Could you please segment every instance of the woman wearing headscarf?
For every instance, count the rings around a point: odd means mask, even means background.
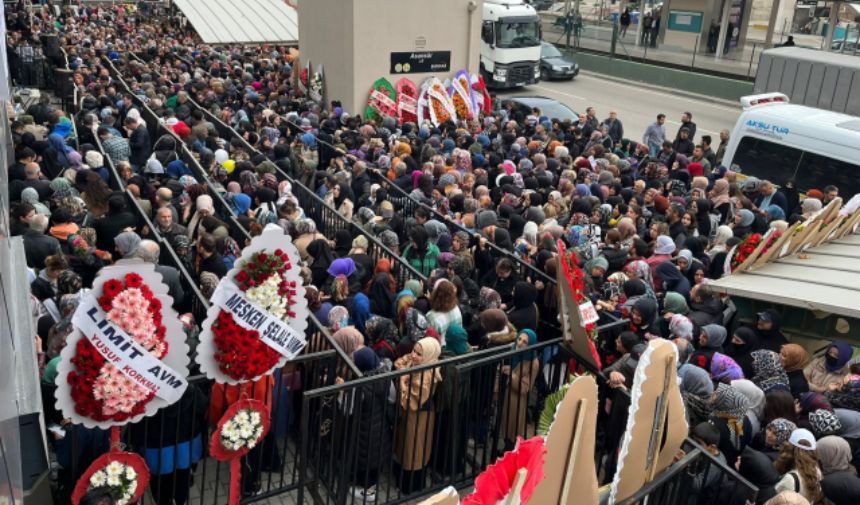
[[[312,259],[310,266],[312,277],[312,283],[318,288],[322,289],[326,282],[329,276],[327,271],[334,259],[328,240],[323,239],[315,239],[307,247],[307,253]]]
[[[658,306],[657,301],[646,297],[637,299],[630,312],[630,330],[638,335],[641,340],[647,341],[660,336],[658,326],[656,321],[657,317]]]
[[[354,326],[346,326],[335,331],[332,335],[333,340],[350,359],[352,359],[355,352],[364,346],[364,337],[360,331]]]
[[[797,423],[799,427],[810,428],[811,426],[809,416],[817,410],[822,410],[833,411],[832,407],[826,397],[820,393],[809,392],[801,394],[799,398],[795,400],[795,411],[797,415]]]
[[[345,440],[354,441],[355,450],[354,473],[349,477],[354,486],[351,490],[354,497],[367,502],[375,502],[377,485],[379,478],[379,469],[389,460],[391,448],[386,406],[390,385],[389,381],[371,381],[356,388],[355,396],[351,402],[345,402],[345,406],[351,410],[345,414],[354,416],[353,421],[346,424],[355,430],[346,436]],[[378,357],[369,347],[361,347],[353,353],[352,359],[364,378],[390,372],[392,365],[390,360]]]
[[[779,355],[781,364],[787,374],[789,386],[793,395],[796,397],[801,394],[809,391],[809,385],[804,374],[804,369],[809,362],[809,353],[801,346],[797,344],[784,344],[780,350]]]
[[[342,277],[346,279],[347,289],[349,296],[359,292],[361,287],[358,281],[358,275],[356,275],[356,266],[352,259],[347,257],[334,259],[329,266],[327,270],[330,279],[328,287],[323,290],[329,293],[333,296],[335,295],[334,284],[338,277]]]
[[[370,301],[364,293],[357,293],[353,298],[352,302],[351,319],[352,322],[361,333],[365,331],[366,322],[373,316],[370,306]]]
[[[850,373],[848,364],[853,354],[853,348],[846,341],[834,341],[828,347],[823,355],[813,360],[803,371],[808,383],[810,391],[821,392],[841,387],[845,377]]]
[[[714,324],[704,326],[700,329],[699,340],[699,349],[695,352],[691,358],[691,363],[707,370],[711,370],[711,361],[715,353],[722,352],[723,346],[726,339],[727,333],[724,327]]]
[[[203,194],[197,197],[195,201],[195,211],[188,223],[186,230],[189,238],[192,242],[196,240],[204,218],[215,215],[214,201],[211,196]],[[190,207],[186,207],[186,210],[190,210]]]
[[[837,436],[825,436],[817,441],[816,448],[823,476],[821,487],[825,498],[835,505],[853,505],[860,502],[860,479],[857,475],[856,469],[851,465],[852,454],[850,444],[844,439]]]
[[[728,224],[731,213],[731,203],[729,199],[729,190],[730,186],[728,180],[724,179],[717,179],[715,182],[710,194],[711,208],[720,214],[720,224]]]
[[[354,208],[354,203],[348,186],[338,183],[325,195],[325,203],[332,207],[342,216],[348,221],[352,220]]]
[[[766,393],[775,388],[786,390],[789,385],[789,380],[787,375],[780,362],[780,358],[778,354],[765,349],[761,349],[751,352],[752,381]]]
[[[519,352],[511,357],[510,365],[502,365],[499,387],[504,392],[504,403],[501,411],[502,419],[502,425],[501,430],[504,435],[506,450],[512,450],[518,437],[526,437],[526,427],[528,400],[529,394],[534,384],[540,369],[540,365],[536,351],[523,351],[527,348],[537,344],[537,334],[531,329],[519,330],[516,342],[512,345],[511,350]],[[507,385],[504,379],[508,379]]]
[[[370,285],[367,291],[367,295],[370,300],[370,308],[371,312],[379,316],[390,318],[394,317],[394,293],[392,289],[392,277],[387,273],[382,272],[376,274],[370,282]]]
[[[451,282],[446,279],[438,279],[430,296],[430,306],[431,310],[427,313],[427,319],[429,326],[435,329],[442,338],[441,344],[445,345],[444,337],[449,326],[453,324],[462,324],[462,315],[458,303],[456,286]]]
[[[656,296],[653,290],[653,279],[650,267],[645,261],[640,259],[632,261],[626,265],[623,270],[628,279],[628,283],[631,280],[637,280],[642,282],[645,286],[645,295],[648,297],[656,300]]]
[[[506,313],[500,309],[487,309],[482,312],[479,317],[481,327],[484,332],[484,336],[481,342],[486,342],[486,346],[493,347],[509,345],[515,341],[517,336],[516,328],[509,322]]]
[[[733,381],[744,379],[743,373],[741,369],[734,360],[728,356],[719,352],[715,352],[711,358],[710,369],[711,376],[713,381],[729,384]]]
[[[397,352],[397,347],[400,341],[400,333],[395,324],[391,319],[378,316],[373,316],[365,323],[365,333],[367,346],[373,349],[380,358],[387,359],[393,361],[400,357]]]
[[[817,444],[813,435],[807,429],[799,428],[791,434],[788,443],[784,444],[774,466],[779,473],[783,474],[782,478],[775,486],[776,492],[791,491],[799,493],[811,503],[818,503],[822,496],[820,481],[822,476],[816,451]]]
[[[747,399],[749,406],[749,410],[747,416],[751,423],[753,436],[758,435],[762,429],[764,419],[765,401],[765,393],[751,381],[746,379],[731,380],[730,385]]]
[[[515,284],[513,295],[513,305],[512,309],[508,311],[507,317],[509,322],[519,331],[526,329],[536,331],[538,323],[538,310],[536,304],[539,292],[535,286],[528,282],[520,281]]]
[[[749,404],[745,396],[727,384],[719,383],[716,388],[711,401],[713,411],[711,421],[721,432],[719,449],[729,462],[734,462],[752,438],[751,424],[747,416]]]
[[[658,265],[656,271],[657,276],[662,280],[664,291],[673,291],[683,296],[688,302],[690,298],[690,292],[691,286],[689,281],[673,262],[667,261]]]
[[[778,310],[771,308],[758,313],[755,330],[759,338],[759,348],[766,349],[779,353],[783,345],[789,343],[781,331],[782,318]]]
[[[726,243],[728,240],[734,236],[732,228],[726,225],[722,225],[717,228],[716,233],[713,238],[713,241],[707,252],[708,256],[713,260],[717,254],[726,253],[728,250]]]
[[[438,367],[430,367],[418,372],[408,373],[400,376],[397,385],[399,411],[395,431],[395,460],[399,466],[399,488],[405,494],[411,494],[423,489],[425,478],[425,468],[430,459],[435,431],[435,409],[433,398],[442,378]],[[432,365],[437,362],[441,352],[441,346],[435,338],[425,337],[416,342],[411,353],[400,357],[395,364],[396,370],[405,370],[424,365]]]
[[[423,226],[415,225],[410,229],[409,233],[410,243],[402,250],[402,257],[407,260],[413,268],[423,275],[429,277],[434,270],[438,267],[438,260],[440,252],[437,246],[429,241],[428,235],[426,230]]]
[[[742,369],[745,377],[750,378],[754,376],[752,352],[758,349],[758,338],[754,330],[745,326],[739,326],[733,333],[726,350],[725,354],[731,357]]]
[[[459,426],[455,426],[452,413],[455,408],[454,401],[459,398],[461,408],[465,408],[472,388],[472,378],[465,374],[458,374],[456,367],[457,363],[446,364],[446,359],[465,355],[471,351],[466,330],[459,324],[450,324],[445,334],[445,342],[440,359],[444,365],[441,370],[442,380],[435,398],[438,429],[434,447],[434,470],[444,476],[456,475],[464,470],[466,444],[464,442],[469,431],[469,416],[459,415]]]
[[[62,136],[57,133],[53,133],[47,136],[48,147],[44,152],[42,168],[45,175],[49,179],[54,179],[60,175],[64,170],[80,164],[80,162],[74,163],[72,153],[78,156],[78,160],[80,160],[80,156],[73,148],[66,144]]]
[[[767,425],[764,431],[764,435],[762,439],[763,445],[763,452],[769,456],[774,461],[781,451],[784,444],[788,442],[792,432],[797,429],[797,425],[793,422],[784,418],[777,418],[770,421]]]
[[[352,247],[352,242],[353,240],[352,235],[348,230],[340,229],[335,232],[334,245],[332,249],[337,258],[344,258],[348,256]]]
[[[348,257],[352,258],[356,265],[357,271],[357,276],[359,283],[363,286],[370,282],[373,276],[374,264],[374,260],[368,253],[368,240],[366,236],[362,235],[358,235],[351,241],[351,245],[348,253]]]

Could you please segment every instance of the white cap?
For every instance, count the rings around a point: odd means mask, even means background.
[[[814,435],[809,430],[802,428],[798,428],[793,431],[789,439],[790,444],[803,450],[812,451],[816,450],[816,441]]]

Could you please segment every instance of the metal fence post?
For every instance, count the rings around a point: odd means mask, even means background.
[[[610,54],[610,58],[615,58],[617,40],[618,36],[618,24],[613,22],[612,25],[611,39]]]
[[[756,46],[754,42],[750,59],[747,76],[750,77],[751,75],[751,71],[755,54]]]
[[[700,41],[700,35],[697,35],[691,62],[691,70],[694,69],[696,56]]]

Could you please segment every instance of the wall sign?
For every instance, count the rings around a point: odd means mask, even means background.
[[[673,10],[669,12],[668,30],[692,33],[701,33],[702,25],[703,13],[694,11],[681,11]]]
[[[414,51],[412,52],[392,52],[391,56],[390,73],[395,74],[450,72],[451,51]]]

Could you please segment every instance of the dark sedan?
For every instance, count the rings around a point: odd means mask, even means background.
[[[543,41],[541,44],[540,74],[541,80],[562,79],[572,79],[579,73],[579,65],[574,61],[564,56],[553,44]]]
[[[578,120],[578,114],[567,106],[553,99],[539,96],[508,96],[501,99],[499,106],[505,109],[510,103],[514,109],[518,110],[525,116],[532,114],[534,109],[538,109],[541,115],[545,116],[551,119],[557,119],[561,121],[568,120],[574,123]]]

